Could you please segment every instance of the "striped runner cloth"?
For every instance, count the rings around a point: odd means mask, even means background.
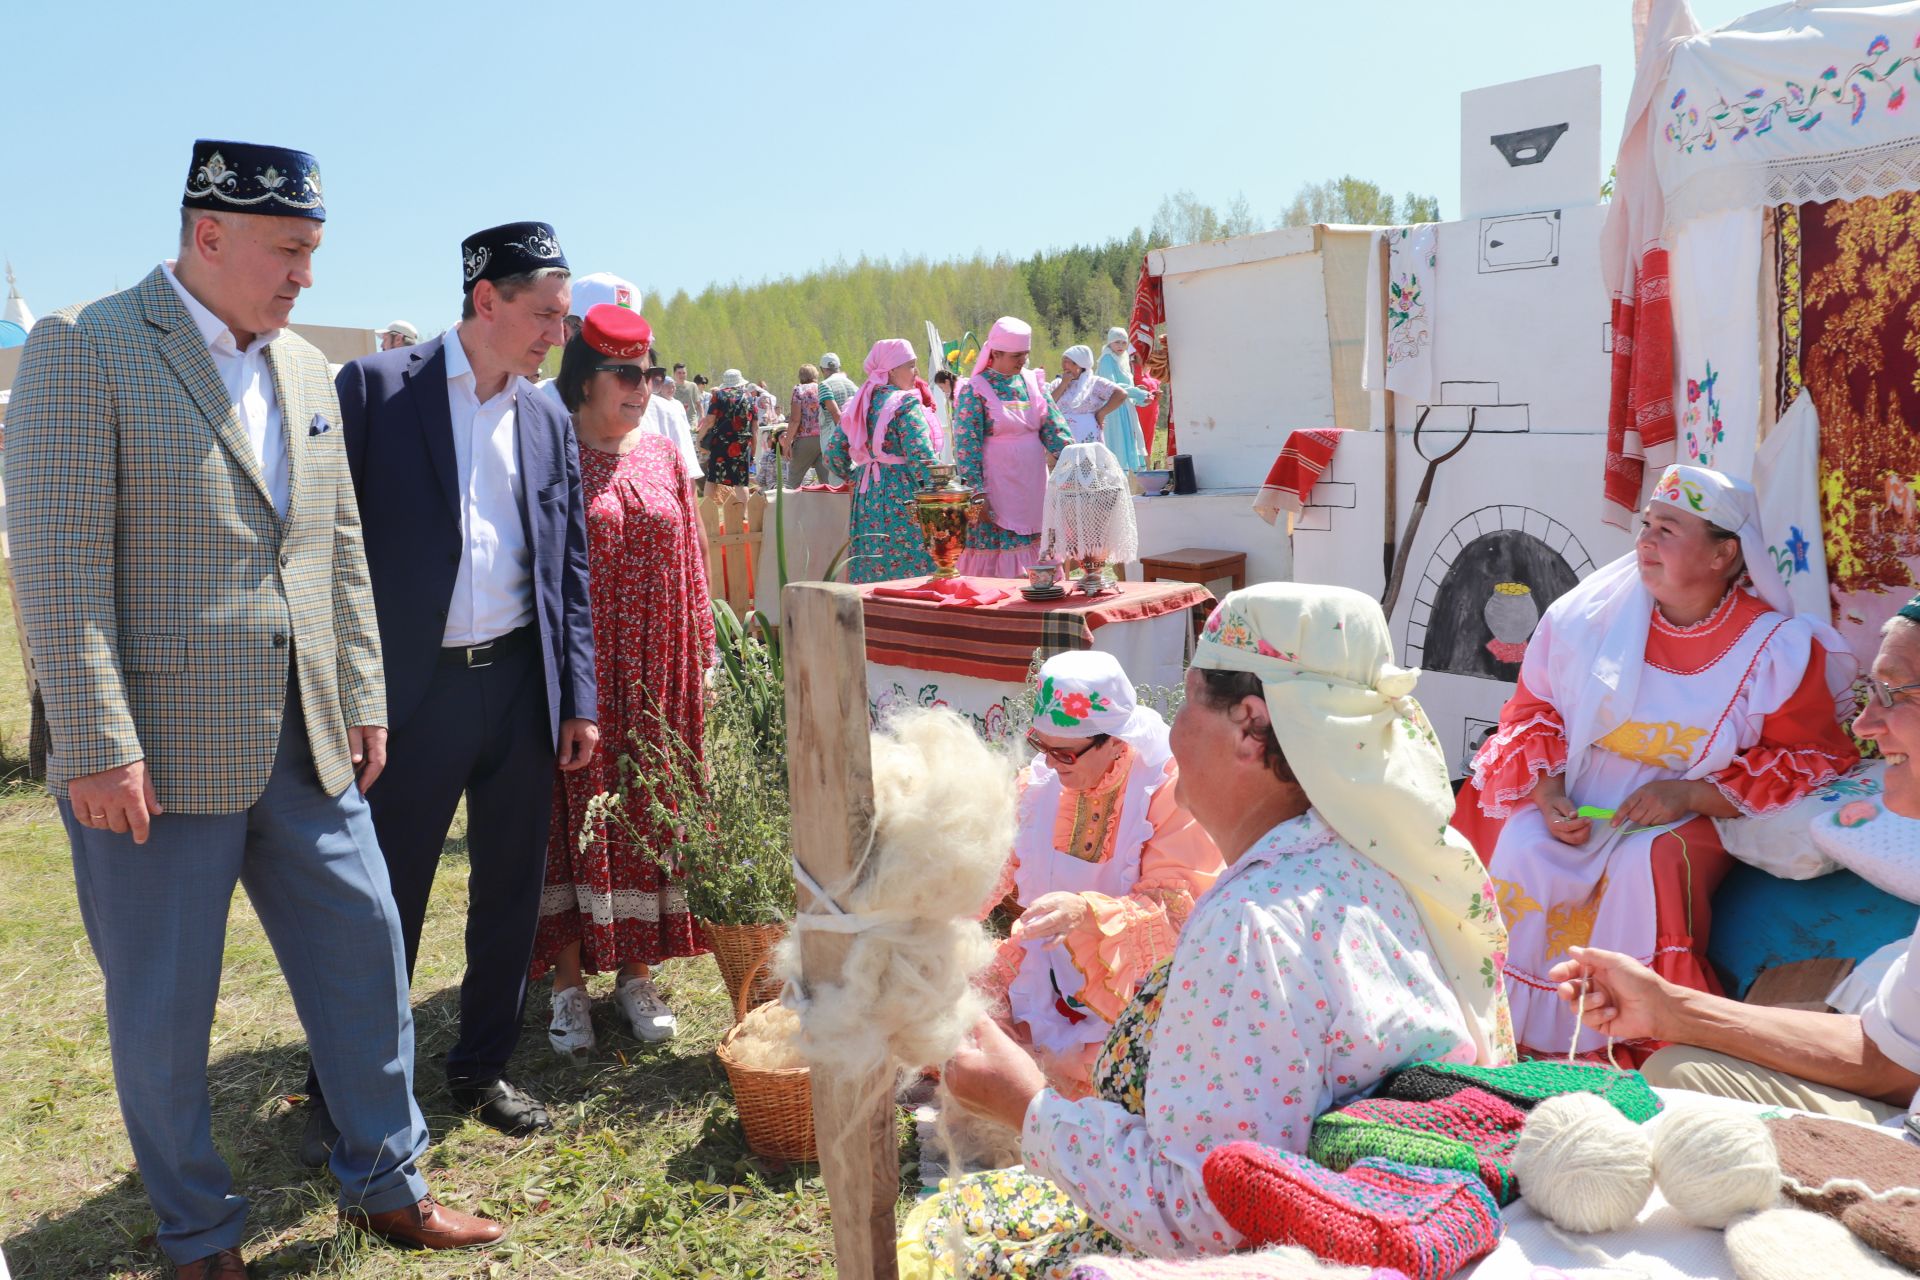
[[[1087,599],[1073,594],[1059,600],[1033,603],[1019,595],[1023,580],[981,579],[977,583],[1007,591],[1010,598],[987,606],[965,606],[874,596],[873,588],[895,584],[878,583],[862,586],[867,658],[872,663],[1004,681],[1024,682],[1037,652],[1041,660],[1063,651],[1091,649],[1094,631],[1108,624],[1152,619],[1210,603],[1214,596],[1202,585],[1173,582],[1122,582],[1117,593]]]

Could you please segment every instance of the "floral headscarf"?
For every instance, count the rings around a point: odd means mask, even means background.
[[[1312,807],[1351,847],[1394,877],[1413,901],[1439,968],[1450,984],[1474,1035],[1477,1060],[1484,1065],[1510,1061],[1515,1053],[1503,978],[1507,937],[1484,869],[1468,841],[1448,826],[1454,802],[1441,744],[1412,693],[1419,673],[1396,666],[1384,616],[1374,599],[1344,587],[1270,582],[1230,593],[1211,614],[1192,664],[1199,669],[1247,671],[1260,678],[1273,730]]]
[[[1168,724],[1157,712],[1137,705],[1135,689],[1116,659],[1110,654],[1091,650],[1062,652],[1047,660],[1040,669],[1031,727],[1049,737],[1086,738],[1105,733],[1122,739],[1134,748],[1143,766],[1160,767],[1171,755]],[[1045,756],[1036,755],[1035,769],[1046,768]]]

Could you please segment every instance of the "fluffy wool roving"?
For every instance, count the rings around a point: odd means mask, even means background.
[[[1666,1201],[1693,1225],[1722,1230],[1739,1215],[1773,1208],[1780,1198],[1781,1166],[1767,1127],[1757,1116],[1723,1107],[1707,1105],[1668,1111],[1653,1127],[1652,1155],[1655,1178]]]
[[[833,1068],[846,1079],[878,1081],[887,1088],[895,1071],[942,1062],[950,1057],[986,1007],[969,980],[991,957],[994,946],[977,920],[1013,845],[1016,799],[1012,763],[950,710],[918,709],[900,714],[871,739],[874,804],[873,846],[857,866],[850,884],[823,886],[849,915],[844,917],[801,916],[776,956],[776,973],[798,983],[800,936],[813,921],[842,928],[853,937],[837,984],[810,983],[801,998],[802,1051],[815,1066]]]
[[[1726,1230],[1725,1243],[1739,1280],[1864,1280],[1911,1275],[1878,1256],[1838,1222],[1823,1215],[1796,1208],[1777,1208],[1737,1221]]]
[[[1585,1092],[1548,1098],[1533,1109],[1509,1160],[1527,1203],[1559,1226],[1582,1233],[1614,1231],[1633,1222],[1647,1201],[1653,1185],[1651,1144],[1645,1132],[1602,1098]]]

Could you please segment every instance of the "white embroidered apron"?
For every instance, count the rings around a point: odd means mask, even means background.
[[[1143,767],[1137,752],[1130,763],[1128,776],[1122,784],[1111,858],[1097,864],[1054,849],[1054,832],[1064,790],[1056,773],[1049,769],[1022,793],[1019,810],[1020,825],[1015,839],[1017,899],[1024,908],[1048,892],[1097,893],[1117,899],[1126,897],[1139,882],[1142,848],[1153,832],[1146,816],[1155,786],[1165,780],[1164,768]],[[1106,1039],[1112,1027],[1089,1009],[1079,1023],[1069,1021],[1056,1006],[1056,993],[1071,996],[1080,992],[1088,980],[1074,965],[1064,944],[1057,938],[1025,941],[1020,970],[1008,987],[1012,1020],[1029,1024],[1035,1045],[1057,1054]]]
[[[1650,965],[1659,935],[1650,855],[1655,838],[1672,827],[1634,831],[1595,819],[1587,843],[1571,846],[1553,838],[1537,805],[1518,802],[1501,831],[1489,869],[1509,931],[1508,986],[1516,1040],[1535,1051],[1565,1053],[1575,1031],[1575,1020],[1546,975],[1573,945],[1620,951]],[[1717,661],[1696,673],[1683,675],[1643,662],[1632,710],[1621,724],[1581,753],[1571,753],[1565,789],[1574,804],[1616,809],[1639,787],[1654,780],[1701,779],[1725,769],[1737,754],[1758,742],[1757,727],[1743,711],[1748,680],[1764,647],[1787,619],[1769,611],[1759,616]],[[1581,1027],[1578,1052],[1602,1048],[1606,1037]]]

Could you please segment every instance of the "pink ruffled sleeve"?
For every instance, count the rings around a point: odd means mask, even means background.
[[[1540,776],[1557,776],[1564,772],[1567,760],[1566,732],[1561,715],[1550,703],[1533,693],[1523,673],[1513,695],[1502,710],[1497,731],[1482,746],[1473,760],[1473,781],[1480,794],[1481,810],[1489,817],[1504,818],[1510,815],[1513,802],[1531,794]]]
[[[1835,717],[1833,697],[1826,684],[1826,653],[1816,640],[1804,676],[1784,703],[1762,719],[1759,742],[1735,757],[1731,765],[1708,779],[1748,817],[1775,812],[1841,775],[1859,761],[1858,751]]]
[[[1208,889],[1223,869],[1223,859],[1211,839],[1175,797],[1178,766],[1169,759],[1164,780],[1149,800],[1148,819],[1153,832],[1142,848],[1140,878],[1128,895],[1117,898],[1092,892],[1081,895],[1091,909],[1087,921],[1061,937],[1074,966],[1087,980],[1075,998],[1109,1023],[1118,1017],[1142,980],[1171,953],[1196,899]]]

